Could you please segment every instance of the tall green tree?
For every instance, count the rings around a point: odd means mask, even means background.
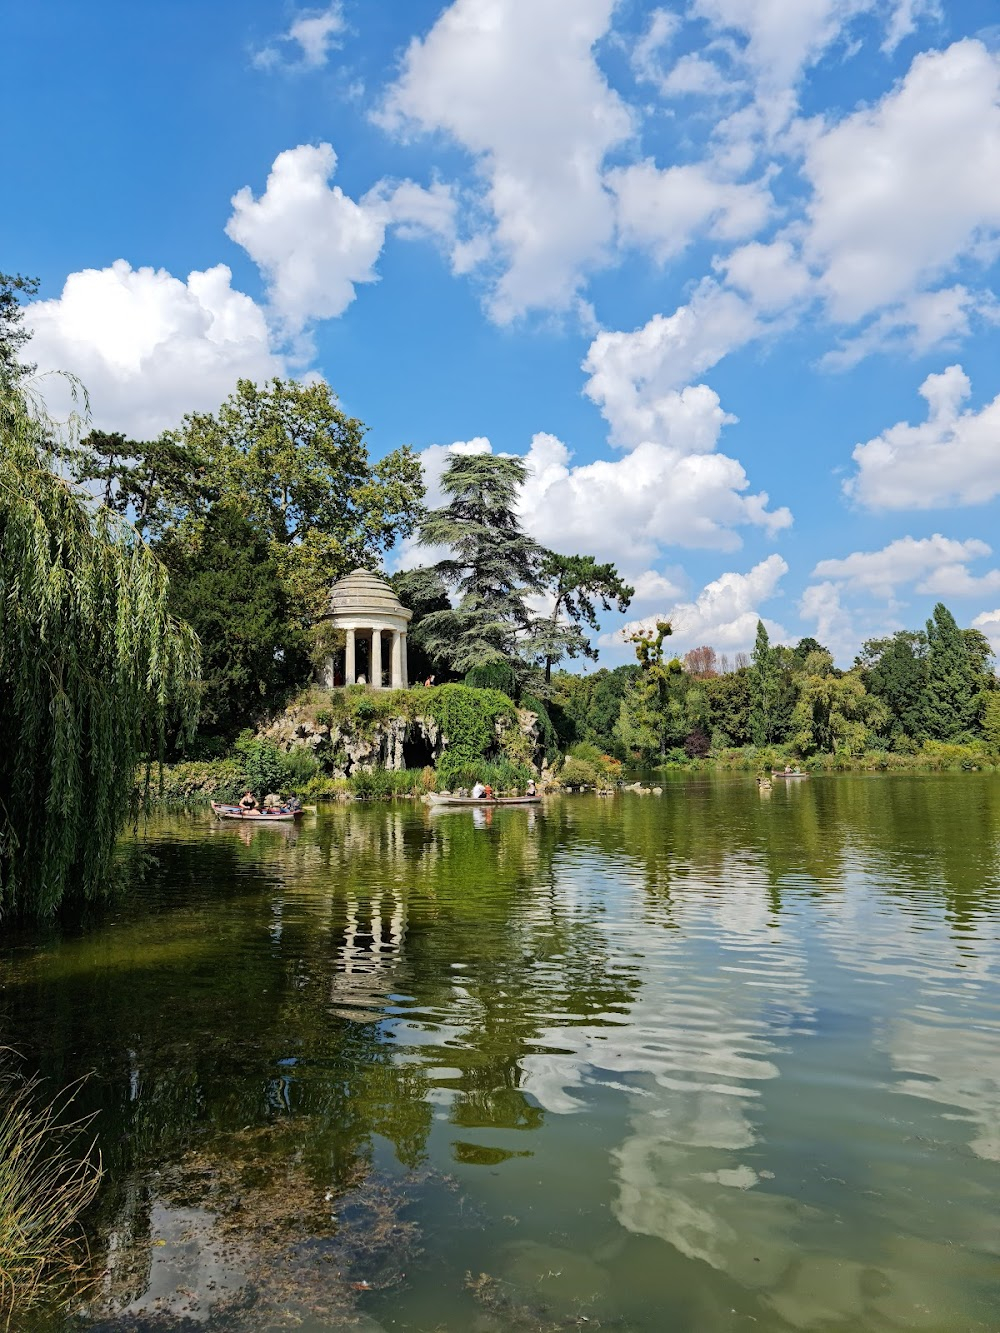
[[[142,535],[157,538],[174,530],[183,519],[208,510],[212,501],[219,498],[220,488],[212,479],[215,470],[210,466],[210,457],[176,432],[165,432],[154,441],[136,441],[117,433],[94,430],[73,450],[72,469],[78,480],[92,487],[97,483],[104,506],[132,521]]]
[[[522,637],[530,631],[532,617],[525,599],[543,590],[539,569],[542,550],[522,529],[516,513],[516,501],[527,474],[521,459],[487,454],[453,455],[443,475],[441,484],[449,502],[428,514],[420,526],[420,545],[449,547],[451,554],[434,565],[433,572],[451,590],[454,607],[426,615],[422,628],[424,641],[431,655],[459,674],[492,661],[505,661],[525,671],[520,649]]]
[[[172,531],[158,544],[157,551],[169,571],[169,604],[173,613],[192,627],[202,646],[199,729],[207,735],[232,735],[246,726],[248,721],[276,704],[310,674],[307,632],[296,627],[285,587],[269,544],[258,530],[230,504],[215,505],[202,523]]]
[[[38,279],[17,274],[0,273],[0,385],[11,387],[26,375],[31,373],[34,367],[21,362],[21,351],[30,338],[30,333],[24,326],[23,299],[36,295],[39,285]]]
[[[595,602],[608,612],[615,606],[619,612],[626,612],[635,590],[622,580],[614,563],[599,564],[593,556],[561,555],[549,551],[542,555],[538,572],[543,588],[552,599],[552,609],[548,615],[534,619],[528,650],[543,665],[546,686],[550,685],[553,666],[566,656],[573,658],[584,656],[596,661],[598,653],[584,627],[595,633],[600,629]]]
[[[136,803],[134,771],[141,754],[156,754],[172,709],[179,708],[190,720],[188,684],[198,669],[195,637],[169,613],[167,572],[134,530],[105,508],[95,508],[52,467],[53,425],[33,410],[18,387],[0,383],[0,695],[3,699],[4,744],[0,746],[0,912],[47,915],[67,897],[94,898],[110,883],[117,834]]]
[[[778,722],[781,687],[781,675],[775,650],[770,645],[768,633],[762,621],[758,620],[756,639],[751,659],[749,677],[751,701],[750,712],[750,731],[753,744],[760,747],[774,743],[778,736]]]
[[[942,603],[937,603],[926,626],[928,647],[926,693],[927,730],[931,737],[942,740],[959,740],[972,732],[981,703],[975,662],[970,655],[966,641],[952,614]]]
[[[890,714],[889,729],[894,742],[905,736],[918,743],[928,735],[928,699],[927,695],[928,641],[924,631],[899,631],[888,638],[870,639],[864,643],[857,660],[868,692],[885,704]]]

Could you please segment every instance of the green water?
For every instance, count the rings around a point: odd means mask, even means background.
[[[107,1175],[90,1234],[101,1285],[75,1328],[118,1330],[398,1329],[431,1333],[578,1328],[715,1333],[719,1330],[996,1330],[1000,1309],[1000,778],[972,775],[818,777],[763,794],[742,779],[670,783],[662,796],[564,797],[535,810],[433,812],[412,804],[326,809],[296,830],[222,826],[199,814],[161,817],[149,831],[156,862],[129,903],[78,925],[0,939],[0,1037],[59,1085],[89,1070],[82,1109],[94,1109]]]

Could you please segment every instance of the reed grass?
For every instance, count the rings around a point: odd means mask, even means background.
[[[102,1173],[101,1159],[89,1131],[93,1117],[73,1118],[73,1106],[80,1087],[79,1081],[52,1098],[45,1097],[40,1080],[21,1075],[12,1064],[11,1052],[0,1050],[4,1065],[0,1070],[0,1328],[6,1333],[21,1327],[29,1311],[45,1307],[64,1306],[81,1295],[90,1283],[90,1257],[79,1218],[96,1196]]]

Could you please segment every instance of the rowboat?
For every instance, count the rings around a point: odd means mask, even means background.
[[[249,822],[276,822],[291,823],[301,818],[302,809],[293,811],[281,808],[273,810],[243,810],[237,805],[229,805],[212,801],[210,806],[218,819],[231,819]]]
[[[798,771],[790,771],[774,770],[772,773],[772,778],[789,779],[803,779],[809,776],[808,772]]]
[[[482,807],[536,805],[541,803],[541,795],[526,796],[480,798],[443,795],[431,793],[427,797],[428,803],[432,806],[459,806]]]

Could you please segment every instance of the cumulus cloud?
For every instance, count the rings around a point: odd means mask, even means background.
[[[255,200],[250,187],[244,187],[232,198],[233,212],[225,228],[229,237],[242,246],[267,276],[269,296],[276,311],[292,330],[298,330],[310,319],[340,316],[354,298],[356,285],[377,280],[374,266],[383,246],[385,228],[381,218],[328,183],[336,168],[337,156],[330,144],[304,145],[280,153],[273,163],[264,194]]]
[[[623,643],[629,635],[655,630],[656,621],[669,620],[674,628],[669,647],[680,652],[700,644],[710,644],[718,650],[737,651],[752,648],[759,619],[763,619],[772,641],[787,641],[788,635],[781,624],[760,616],[759,606],[777,596],[780,581],[788,571],[787,563],[779,555],[772,555],[744,574],[730,572],[707,584],[693,602],[668,604],[656,615],[628,623],[612,634],[603,637],[600,642],[606,646]]]
[[[882,50],[888,54],[893,53],[901,41],[916,31],[919,21],[924,18],[939,21],[944,17],[938,0],[896,0],[890,19]]]
[[[231,271],[223,265],[189,274],[184,282],[164,270],[145,267],[135,270],[122,258],[103,270],[90,269],[69,275],[59,298],[30,303],[24,315],[32,334],[31,355],[41,371],[64,370],[77,374],[89,391],[95,425],[143,439],[177,424],[185,411],[214,409],[232,390],[239,376],[260,380],[287,373],[285,361],[271,349],[264,311],[248,296],[231,288]]]
[[[692,386],[690,381],[735,349],[758,336],[764,330],[752,306],[744,298],[706,279],[689,302],[669,316],[656,314],[642,327],[631,332],[605,330],[591,344],[583,367],[590,375],[584,392],[595,402],[610,425],[612,442],[630,447],[653,438],[689,451],[706,452],[714,448],[723,425],[735,420],[723,412],[717,395],[705,385]]]
[[[969,563],[991,554],[990,545],[978,539],[956,540],[936,534],[928,538],[918,539],[908,536],[890,543],[879,551],[855,552],[844,558],[821,560],[813,571],[813,577],[863,590],[877,597],[891,598],[901,585],[916,585],[916,591],[942,596],[958,595],[1000,585],[1000,571],[995,570],[980,578],[972,576],[967,567]]]
[[[857,335],[842,340],[839,346],[824,355],[820,364],[827,369],[837,371],[849,370],[874,351],[899,351],[921,357],[934,348],[956,343],[970,335],[974,318],[981,324],[1000,323],[1000,306],[990,292],[974,292],[960,284],[952,287],[916,293],[904,302],[882,313]]]
[[[428,190],[411,181],[379,183],[358,202],[330,183],[337,167],[337,155],[329,143],[303,145],[281,152],[273,163],[264,193],[258,198],[245,186],[232,199],[233,211],[225,229],[230,238],[243,247],[266,276],[271,305],[289,332],[298,333],[310,320],[340,316],[354,299],[357,285],[378,281],[375,266],[383,248],[387,226],[397,225],[403,235],[429,234],[450,240],[454,231],[454,200],[449,189],[438,183]]]
[[[699,233],[706,232],[713,238],[729,242],[744,239],[760,231],[768,220],[774,203],[769,190],[764,182],[738,183],[718,178],[706,163],[680,165],[661,169],[651,160],[611,170],[606,178],[617,199],[619,228],[624,241],[649,250],[660,263],[681,253]]]
[[[254,54],[253,63],[257,68],[293,70],[322,68],[327,62],[330,53],[338,44],[337,39],[344,29],[344,21],[340,4],[333,4],[321,11],[306,11],[296,17],[285,32]]]
[[[615,0],[516,0],[499,6],[494,0],[454,0],[424,38],[411,41],[398,79],[388,92],[377,121],[393,133],[437,132],[446,134],[470,152],[486,185],[481,202],[487,218],[472,255],[462,255],[466,263],[498,271],[489,310],[502,323],[532,309],[567,309],[573,305],[585,272],[608,259],[614,231],[614,207],[601,175],[607,153],[632,135],[633,121],[624,103],[609,86],[594,59],[593,47],[609,30]]]
[[[739,462],[721,455],[690,455],[649,441],[621,458],[573,465],[570,449],[553,434],[537,433],[524,457],[529,475],[521,495],[519,515],[526,530],[544,546],[564,552],[582,550],[618,564],[626,574],[636,573],[645,600],[679,592],[673,582],[648,570],[667,546],[730,550],[740,547],[739,527],[760,528],[771,536],[792,523],[787,508],[770,509],[767,493],[746,494],[750,485]],[[444,502],[439,480],[452,452],[491,452],[490,440],[480,437],[446,446],[433,445],[421,452],[430,508]],[[407,566],[428,560],[411,544],[401,550],[400,563]]]
[[[757,310],[769,314],[778,313],[809,295],[813,284],[813,279],[792,243],[786,238],[779,238],[770,243],[750,242],[716,262],[716,269],[724,274],[728,284],[746,295]]]
[[[995,653],[1000,657],[1000,607],[998,609],[981,613],[974,618],[972,622],[973,627],[984,633],[989,640]]]
[[[957,259],[984,241],[995,240],[1000,230],[1000,61],[977,40],[963,40],[942,51],[918,55],[903,82],[872,107],[862,109],[812,139],[805,154],[804,171],[813,188],[805,258],[823,271],[821,280],[833,317],[851,323],[884,306],[904,301],[912,291],[948,271]]]
[[[978,411],[960,410],[971,391],[971,384],[960,365],[951,366],[941,373],[929,375],[919,389],[928,404],[927,421],[915,426],[901,421],[852,451],[858,472],[844,483],[845,492],[864,506],[881,509],[918,509],[984,503],[1000,494],[1000,394]]]

